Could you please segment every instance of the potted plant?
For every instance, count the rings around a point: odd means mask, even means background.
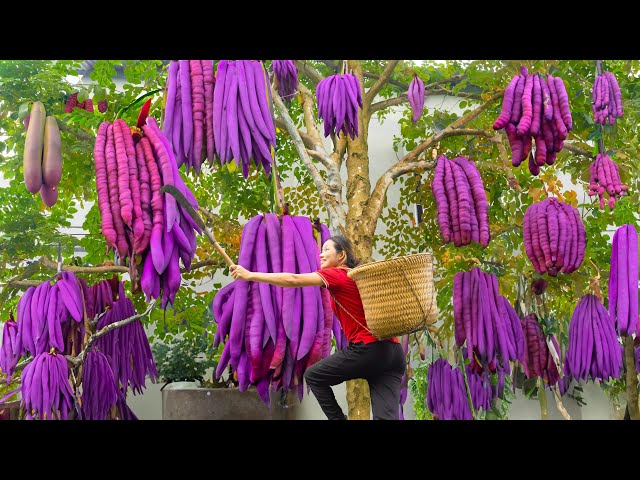
[[[265,420],[292,418],[296,410],[288,405],[296,405],[292,396],[285,406],[280,401],[280,394],[272,393],[271,407],[267,407],[261,399],[254,387],[250,387],[247,391],[241,392],[235,379],[227,374],[218,381],[215,377],[215,368],[222,352],[222,345],[213,351],[206,335],[196,335],[192,332],[186,332],[184,336],[165,336],[164,341],[154,343],[153,350],[157,368],[162,381],[166,382],[162,389],[162,419],[167,420]]]

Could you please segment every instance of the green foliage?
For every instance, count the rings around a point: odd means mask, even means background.
[[[153,352],[159,375],[163,381],[167,382],[184,381],[203,381],[207,369],[215,367],[214,357],[208,354],[208,344],[205,337],[199,336],[186,336],[182,338],[172,337],[165,343],[156,342],[153,346]]]
[[[426,395],[428,383],[428,378],[427,376],[429,364],[421,364],[413,370],[414,376],[409,380],[408,387],[412,394],[413,400],[413,406],[416,416],[416,420],[433,420],[433,417],[426,404]]]

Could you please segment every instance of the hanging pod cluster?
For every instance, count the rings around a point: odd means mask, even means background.
[[[212,309],[217,326],[214,347],[224,340],[224,347],[215,377],[220,378],[228,364],[236,374],[241,392],[254,383],[264,402],[269,405],[269,388],[286,391],[297,387],[299,398],[303,396],[303,374],[308,367],[329,354],[331,346],[331,332],[340,328],[332,312],[328,290],[319,287],[285,288],[262,283],[237,280],[220,289],[214,298]],[[238,263],[251,271],[276,273],[280,272],[299,273],[315,272],[320,268],[318,243],[313,233],[313,225],[307,217],[283,215],[280,221],[275,213],[252,217],[243,228]],[[328,228],[322,235],[328,239]]]
[[[429,365],[427,374],[428,380],[426,400],[427,407],[432,414],[437,415],[439,420],[472,420],[473,416],[469,405],[464,377],[461,369],[457,367],[452,367],[445,358],[440,358]],[[474,410],[490,410],[493,397],[491,385],[487,371],[477,375],[467,364],[465,371],[469,387],[469,391]]]
[[[77,356],[85,347],[85,315],[91,319],[101,316],[96,326],[98,331],[108,325],[136,315],[133,302],[124,294],[124,282],[105,280],[89,287],[70,272],[62,272],[58,280],[52,285],[47,280],[37,287],[30,287],[19,300],[17,310],[17,322],[9,321],[5,325],[0,353],[0,367],[9,381],[20,358],[30,356],[34,358],[21,373],[23,406],[28,419],[67,419],[75,401],[69,380],[70,373],[65,355]],[[126,403],[126,393],[130,387],[134,393],[141,393],[147,376],[152,382],[159,378],[142,323],[138,319],[124,326],[106,333],[94,342],[81,368],[80,418],[89,419],[120,418],[136,419]]]
[[[425,85],[418,75],[414,75],[407,92],[409,101],[412,111],[412,118],[413,124],[417,122],[423,112],[425,99]]]
[[[527,378],[541,377],[543,379],[545,386],[553,386],[558,383],[560,376],[552,354],[549,349],[546,336],[535,314],[529,314],[522,319],[522,323],[524,338],[525,352],[523,356],[522,363],[525,374]],[[561,352],[558,343],[554,336],[550,334],[550,340],[560,358]]]
[[[524,352],[524,339],[521,324],[515,311],[506,299],[499,294],[498,281],[496,275],[484,273],[477,267],[468,272],[457,272],[454,276],[453,291],[454,331],[456,343],[460,348],[466,341],[467,355],[473,368],[479,371],[487,369],[494,372],[498,363],[505,369],[509,369],[509,360],[521,360]]]
[[[582,219],[577,209],[569,204],[561,202],[554,198],[548,198],[543,201],[535,203],[528,207],[524,215],[523,224],[524,245],[527,256],[538,273],[542,274],[547,273],[555,278],[560,272],[569,274],[577,270],[583,261],[587,243],[586,232]]]
[[[615,119],[623,116],[622,95],[616,78],[614,74],[608,71],[597,75],[592,89],[592,109],[594,116],[594,120],[596,124],[604,125],[608,123],[613,126]]]
[[[39,192],[42,200],[49,207],[54,206],[58,198],[58,185],[62,176],[62,156],[60,131],[55,117],[46,115],[46,111],[42,102],[36,101],[32,106],[30,114],[26,123],[27,131],[23,156],[23,172],[25,184],[28,191],[34,194]]]
[[[273,60],[272,65],[274,74],[277,80],[278,86],[278,95],[288,104],[291,102],[292,98],[296,93],[298,88],[298,72],[294,61],[290,60]]]
[[[184,163],[187,169],[192,168],[199,175],[202,162],[207,158],[211,164],[216,157],[222,165],[235,159],[237,165],[241,164],[245,179],[249,174],[250,159],[253,158],[256,166],[262,165],[266,174],[270,175],[273,153],[276,143],[275,127],[271,106],[271,92],[267,74],[261,62],[246,60],[231,61],[221,60],[218,64],[215,78],[213,72],[213,60],[181,60],[171,62],[167,87],[167,100],[163,132],[172,146],[179,167]]]
[[[437,216],[440,232],[445,244],[453,241],[456,247],[469,245],[472,241],[478,243],[484,248],[488,245],[490,238],[488,212],[489,208],[483,183],[479,172],[475,164],[465,157],[459,157],[449,160],[443,154],[437,162],[432,183],[432,189],[437,209]]]
[[[538,175],[543,164],[553,165],[557,154],[561,151],[568,134],[572,129],[572,120],[566,88],[562,79],[549,74],[545,77],[539,74],[529,75],[527,67],[521,67],[520,74],[514,76],[505,90],[502,111],[492,126],[496,130],[504,128],[512,151],[512,165],[517,167],[528,158],[529,171],[533,175]],[[535,144],[535,154],[531,154],[533,140]]]
[[[621,183],[618,166],[609,156],[602,154],[598,154],[594,162],[590,163],[590,169],[589,196],[593,196],[598,195],[600,208],[604,210],[605,201],[604,197],[605,191],[609,197],[607,203],[610,210],[613,210],[616,201],[622,197],[628,195],[628,186]]]
[[[316,91],[319,118],[323,120],[325,138],[331,134],[339,135],[340,132],[350,136],[352,140],[359,135],[358,112],[363,105],[359,79],[355,74],[344,73],[326,77],[317,84]]]
[[[634,225],[626,224],[617,229],[613,237],[609,277],[608,300],[609,314],[617,329],[618,335],[627,336],[636,333],[638,325],[638,284],[639,278],[638,255],[638,235]]]
[[[148,298],[158,298],[162,290],[162,307],[174,301],[181,279],[179,262],[181,258],[186,270],[190,269],[197,244],[195,232],[202,233],[200,228],[171,195],[162,195],[159,190],[165,185],[174,185],[197,211],[197,201],[180,176],[175,157],[167,139],[159,129],[154,118],[150,117],[138,124],[143,134],[136,142],[125,120],[119,119],[112,124],[105,122],[100,125],[94,149],[96,181],[102,230],[108,246],[118,252],[121,259],[129,258],[130,274],[134,291],[140,286]],[[141,278],[135,256],[139,256],[143,265]]]
[[[581,379],[586,381],[590,378],[594,380],[608,380],[612,378],[619,378],[622,366],[622,353],[612,320],[605,308],[594,295],[588,294],[579,301],[573,313],[569,327],[569,337],[564,368],[565,374],[577,379]]]

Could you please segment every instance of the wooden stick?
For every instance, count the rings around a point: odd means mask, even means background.
[[[181,192],[173,185],[165,185],[160,189],[160,193],[167,193],[173,196],[182,207],[191,217],[202,230],[209,241],[223,258],[229,267],[233,266],[235,264],[226,253],[224,249],[219,245],[211,231],[206,226],[204,222]]]

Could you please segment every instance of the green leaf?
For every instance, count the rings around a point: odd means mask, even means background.
[[[20,106],[19,108],[18,117],[19,120],[23,120],[30,112],[31,102],[23,102]]]

